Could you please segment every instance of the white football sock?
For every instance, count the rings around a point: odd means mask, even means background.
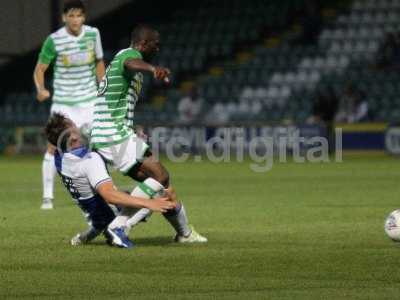
[[[186,237],[190,235],[191,234],[191,230],[188,223],[188,220],[185,209],[182,203],[178,203],[177,207],[165,213],[163,213],[164,216],[176,231],[178,235],[184,236]]]
[[[43,191],[43,198],[48,198],[53,199],[54,197],[54,180],[56,172],[56,168],[54,162],[54,155],[47,152],[46,151],[42,164],[42,169]]]
[[[152,212],[152,211],[146,208],[141,208],[143,209],[134,210],[137,211],[133,213],[131,217],[127,220],[126,231],[128,234],[130,230],[140,222],[146,220],[151,216]]]
[[[144,208],[140,209],[124,207],[121,212],[119,216],[118,215],[108,227],[112,229],[119,227],[125,228],[126,232],[129,232],[130,228],[135,225],[139,222],[144,218],[148,217],[151,213],[150,209]],[[156,197],[163,192],[164,188],[160,183],[152,178],[147,178],[143,183],[139,183],[137,187],[132,191],[131,195],[134,196],[149,199]]]

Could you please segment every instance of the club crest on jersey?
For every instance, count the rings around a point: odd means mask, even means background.
[[[95,48],[95,42],[92,40],[87,40],[86,42],[86,46],[88,49],[89,50],[94,50]]]

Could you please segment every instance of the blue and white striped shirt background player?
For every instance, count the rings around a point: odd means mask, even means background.
[[[108,181],[112,181],[105,164],[100,155],[95,152],[90,152],[86,147],[82,146],[71,151],[61,154],[57,151],[55,155],[55,163],[57,171],[61,178],[63,183],[72,197],[84,213],[86,217],[90,227],[87,231],[79,234],[70,241],[74,245],[87,242],[93,239],[105,230],[110,222],[115,218],[115,213],[99,194],[95,191],[100,184]]]
[[[143,183],[139,183],[143,192],[135,197],[118,191],[114,186],[105,164],[100,154],[91,151],[84,145],[63,153],[56,151],[55,156],[55,162],[56,168],[64,184],[71,196],[84,213],[89,224],[89,229],[73,237],[71,241],[73,246],[89,242],[103,232],[108,244],[130,249],[133,245],[123,230],[111,229],[108,225],[115,219],[116,214],[109,204],[119,205],[136,210],[143,211],[141,210],[164,212],[173,207],[173,203],[166,197],[159,198],[151,201],[145,198],[146,194],[145,192],[152,189]],[[149,214],[138,214],[132,219],[135,224],[139,222]]]

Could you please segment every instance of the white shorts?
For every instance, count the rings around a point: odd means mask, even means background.
[[[94,111],[94,105],[85,106],[83,107],[75,106],[71,106],[59,104],[52,104],[51,109],[51,114],[56,112],[64,115],[68,118],[72,120],[78,128],[81,128],[84,124],[88,124],[91,125],[92,123]]]
[[[121,143],[108,147],[100,148],[96,150],[101,156],[115,168],[124,174],[128,173],[131,168],[138,163],[142,162],[144,158],[144,155],[149,148],[149,145],[142,139],[138,137],[134,134]]]

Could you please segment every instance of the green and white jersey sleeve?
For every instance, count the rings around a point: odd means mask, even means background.
[[[106,147],[121,143],[133,133],[133,127],[134,109],[140,94],[143,82],[143,75],[141,72],[131,73],[124,68],[124,64],[127,59],[142,59],[141,53],[134,49],[128,48],[120,51],[114,58],[108,67],[105,75],[99,87],[99,91],[95,106],[95,110],[91,136],[91,144],[96,148]]]
[[[43,64],[49,64],[53,62],[57,55],[54,43],[50,35],[45,41],[42,46],[41,51],[39,55],[39,62]]]
[[[65,27],[60,29],[49,36],[43,44],[39,57],[39,63],[47,64],[54,63],[54,71],[53,86],[54,90],[53,99],[53,103],[74,106],[88,106],[93,105],[97,92],[96,65],[96,59],[102,59],[103,54],[100,35],[97,28],[84,25],[80,36],[74,36],[68,33]]]

